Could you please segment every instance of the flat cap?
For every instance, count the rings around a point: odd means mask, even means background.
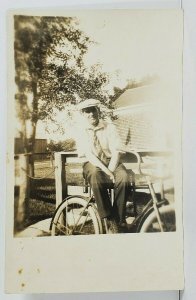
[[[82,101],[79,103],[78,102],[77,109],[80,111],[85,108],[96,106],[96,107],[100,105],[100,101],[95,99],[89,99]]]

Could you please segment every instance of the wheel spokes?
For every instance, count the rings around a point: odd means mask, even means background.
[[[89,213],[87,209],[81,211],[81,208],[71,208],[67,206],[65,211],[66,211],[64,215],[62,211],[62,213],[60,216],[58,221],[56,223],[52,223],[55,225],[57,232],[57,236],[59,232],[64,235],[85,235],[93,232],[92,231],[93,223]],[[62,214],[63,214],[63,221],[65,224],[65,226],[62,222]]]
[[[90,199],[88,201],[82,197],[78,196],[74,197],[68,197],[58,208],[52,221],[51,234],[54,235],[80,235],[95,234],[100,233],[100,229],[99,222],[96,212],[96,210],[93,206],[89,205]]]

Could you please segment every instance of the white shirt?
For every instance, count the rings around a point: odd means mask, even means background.
[[[115,126],[112,122],[107,121],[99,120],[99,124],[95,127],[85,126],[79,129],[77,133],[76,142],[78,152],[78,156],[85,159],[82,161],[85,161],[86,154],[90,152],[97,156],[97,150],[95,149],[94,142],[94,131],[96,131],[96,134],[102,149],[107,158],[111,158],[113,154],[114,153],[122,151],[122,147],[120,139]]]

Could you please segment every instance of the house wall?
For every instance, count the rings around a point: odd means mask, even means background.
[[[166,131],[166,127],[162,126],[162,123],[159,118],[156,109],[151,105],[146,106],[142,105],[138,107],[128,107],[120,110],[116,110],[116,114],[118,118],[115,122],[121,138],[123,144],[127,146],[128,148],[137,150],[161,150],[169,147],[168,143],[168,139]]]
[[[118,118],[115,122],[123,144],[125,145],[124,150],[147,151],[146,157],[143,153],[142,160],[143,162],[148,164],[154,163],[154,166],[141,170],[145,173],[163,179],[162,184],[158,181],[154,185],[155,191],[159,194],[163,186],[165,198],[170,202],[174,202],[174,192],[173,173],[174,169],[173,164],[173,157],[171,152],[167,153],[168,149],[170,151],[172,146],[171,139],[173,135],[172,131],[170,130],[171,124],[168,120],[168,115],[164,113],[163,109],[160,107],[157,108],[153,105],[148,105],[143,105],[135,107],[133,106],[128,107],[115,111]],[[138,171],[133,169],[134,173]]]

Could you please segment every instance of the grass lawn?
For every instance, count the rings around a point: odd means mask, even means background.
[[[53,216],[56,208],[56,198],[55,179],[55,175],[52,168],[51,164],[52,163],[48,160],[35,161],[35,177],[40,179],[30,179],[30,197],[26,205],[25,221],[22,227],[26,227],[39,221]],[[82,174],[74,171],[76,169],[81,168],[81,165],[79,164],[70,163],[69,166],[65,166],[66,174],[66,179],[67,183],[73,186],[79,185],[83,185],[83,178]],[[17,203],[17,194],[14,201]],[[15,210],[17,209],[17,205],[15,205]],[[43,177],[49,174],[46,178]]]

